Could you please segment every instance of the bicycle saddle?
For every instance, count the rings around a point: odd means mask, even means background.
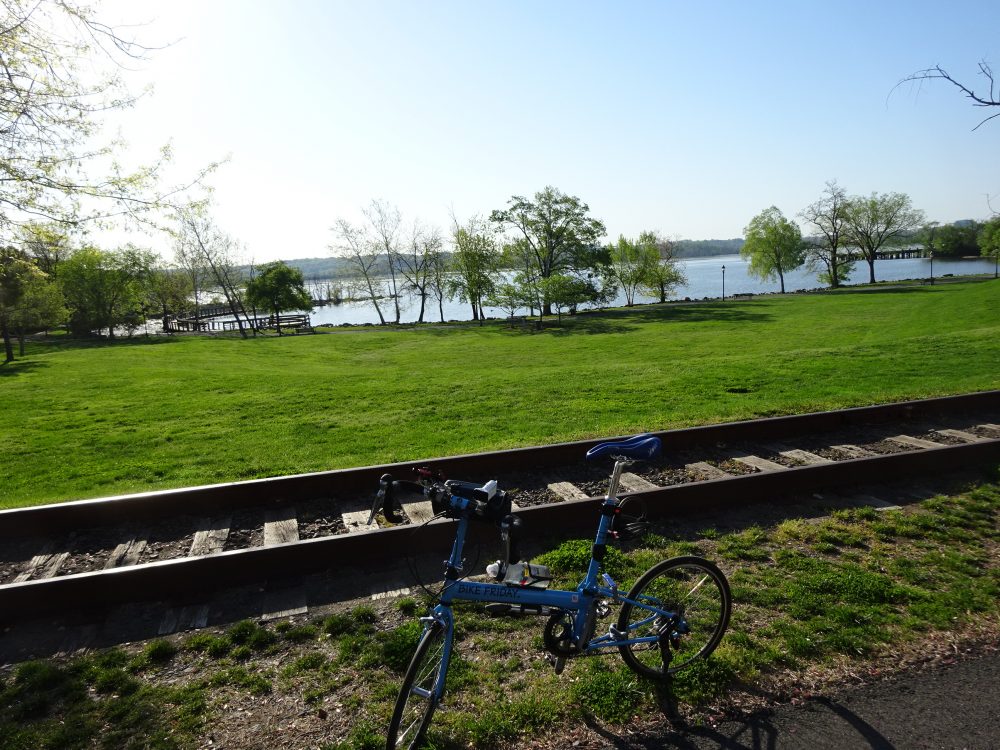
[[[585,459],[590,460],[607,455],[614,456],[620,456],[632,459],[651,459],[659,455],[661,448],[661,443],[660,439],[650,434],[641,434],[624,440],[601,443],[588,450]]]

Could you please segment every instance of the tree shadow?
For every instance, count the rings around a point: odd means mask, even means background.
[[[0,377],[9,377],[21,375],[42,368],[45,364],[33,361],[20,360],[16,359],[13,361],[0,363]]]
[[[139,335],[131,337],[118,337],[111,339],[104,337],[78,337],[58,336],[29,339],[28,348],[35,352],[52,352],[87,349],[97,349],[115,347],[139,347],[172,344],[179,342],[179,337],[168,335]]]
[[[836,701],[825,697],[814,698],[801,707],[787,708],[779,718],[774,710],[759,710],[745,718],[725,720],[715,725],[689,724],[678,711],[679,701],[674,691],[671,678],[656,686],[656,704],[668,725],[637,732],[630,730],[627,735],[619,734],[602,726],[590,716],[584,716],[587,727],[616,750],[650,750],[667,747],[695,750],[707,748],[722,748],[726,750],[770,750],[777,747],[855,747],[876,750],[893,750],[894,746],[878,729]],[[740,689],[766,698],[770,704],[781,704],[780,697],[743,684]]]

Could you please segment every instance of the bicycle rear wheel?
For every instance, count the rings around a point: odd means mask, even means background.
[[[627,595],[628,599],[669,612],[674,616],[655,613],[626,601],[622,606],[617,626],[625,639],[658,636],[656,641],[618,646],[625,664],[638,674],[655,679],[677,672],[698,659],[707,657],[718,645],[728,624],[731,610],[731,592],[724,574],[710,561],[694,556],[685,556],[663,561],[650,568],[634,585]]]
[[[435,622],[423,635],[408,667],[397,699],[389,727],[386,746],[387,750],[411,749],[420,747],[438,702],[434,689],[443,665],[445,641],[444,627]]]

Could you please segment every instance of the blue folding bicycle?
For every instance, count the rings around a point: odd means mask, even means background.
[[[659,680],[707,656],[717,647],[729,622],[732,595],[726,578],[714,563],[696,556],[683,556],[661,561],[645,572],[624,596],[610,576],[600,570],[608,541],[642,534],[648,525],[642,519],[625,515],[617,495],[622,471],[631,461],[655,458],[661,449],[659,438],[642,434],[626,440],[598,444],[587,453],[588,460],[610,455],[615,461],[608,492],[603,503],[587,575],[574,591],[549,589],[550,574],[544,566],[520,562],[515,539],[521,519],[511,513],[511,502],[493,479],[484,485],[445,479],[431,469],[418,469],[419,482],[396,480],[384,474],[371,516],[381,508],[389,518],[395,517],[394,489],[417,489],[430,499],[436,514],[458,520],[455,541],[446,564],[444,585],[434,610],[420,620],[425,628],[402,683],[390,722],[386,748],[419,748],[436,708],[442,702],[454,640],[453,602],[457,600],[484,602],[493,614],[548,614],[543,639],[558,674],[568,659],[618,649],[625,663],[640,676]],[[468,524],[473,520],[499,525],[505,558],[488,567],[487,582],[470,581],[463,573],[463,550]],[[618,620],[602,633],[596,633],[598,620],[609,615],[614,604],[620,606]]]

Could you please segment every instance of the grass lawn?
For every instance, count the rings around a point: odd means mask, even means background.
[[[0,508],[20,505],[370,464],[973,391],[1000,387],[1000,283],[991,280],[935,286],[757,298],[752,301],[659,305],[565,318],[542,331],[510,330],[503,325],[351,330],[319,335],[247,340],[202,337],[138,339],[111,343],[80,343],[55,337],[29,345],[26,358],[0,367],[3,419],[0,428]]]

